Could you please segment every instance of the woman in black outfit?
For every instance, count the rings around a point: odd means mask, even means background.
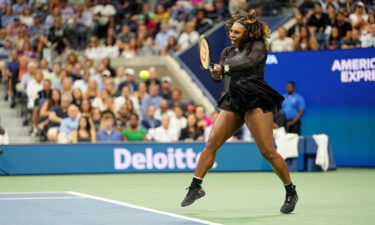
[[[96,133],[91,121],[90,122],[90,118],[86,116],[82,116],[79,121],[79,126],[77,130],[72,132],[73,137],[72,138],[72,143],[76,144],[77,143],[96,143]]]
[[[264,80],[264,69],[267,57],[266,39],[269,34],[269,28],[261,19],[256,16],[253,10],[248,13],[244,14],[235,15],[224,24],[229,31],[229,37],[231,40],[231,46],[224,49],[221,55],[220,64],[215,64],[213,69],[210,70],[212,77],[215,81],[219,81],[223,79],[223,75],[227,75],[231,78],[228,92],[219,101],[218,106],[222,109],[212,129],[205,147],[201,155],[195,171],[194,177],[187,194],[181,205],[183,207],[191,204],[197,199],[204,196],[205,193],[201,186],[202,180],[209,169],[213,166],[217,150],[221,147],[224,142],[229,138],[245,123],[248,128],[251,132],[262,156],[272,165],[273,169],[283,182],[286,190],[286,198],[284,203],[280,210],[283,213],[289,213],[293,211],[297,202],[298,198],[295,188],[291,181],[288,169],[282,157],[276,152],[273,140],[273,113],[279,109],[284,98],[267,84]]]
[[[187,118],[187,127],[181,130],[180,138],[178,139],[185,141],[192,141],[196,140],[199,141],[203,141],[203,131],[197,124],[197,119],[195,115],[196,114],[190,114]]]

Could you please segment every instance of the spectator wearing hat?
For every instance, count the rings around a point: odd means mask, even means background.
[[[355,11],[351,14],[350,13],[349,18],[353,27],[360,27],[366,23],[367,23],[368,19],[368,16],[366,12],[365,5],[363,2],[360,1],[356,3]]]
[[[170,88],[171,88],[172,79],[168,76],[166,76],[161,79],[161,90],[159,95],[165,99],[167,100],[171,100],[172,93]]]
[[[103,142],[121,142],[121,133],[114,128],[114,124],[115,120],[114,114],[111,112],[107,111],[103,113],[102,120],[103,129],[102,129],[97,132],[97,141],[98,143]]]
[[[123,87],[126,86],[128,86],[130,89],[131,93],[133,93],[138,89],[138,85],[136,81],[135,80],[135,76],[134,78],[135,73],[134,69],[130,68],[126,68],[128,69],[125,69],[126,81],[122,82],[118,85],[118,92],[121,92]]]

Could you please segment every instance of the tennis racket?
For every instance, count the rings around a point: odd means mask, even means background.
[[[213,65],[210,48],[208,41],[206,37],[202,35],[199,44],[198,49],[199,59],[200,65],[203,70],[207,70],[212,69],[214,64]]]

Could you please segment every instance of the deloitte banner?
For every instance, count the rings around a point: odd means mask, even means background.
[[[81,173],[112,173],[135,172],[187,172],[194,171],[197,162],[204,145],[203,143],[162,143],[164,144],[154,143],[138,144],[93,144],[61,145],[16,145],[2,146],[3,153],[0,157],[0,168],[12,175],[31,174],[58,174]],[[212,170],[217,171],[267,171],[271,170],[268,162],[264,160],[253,143],[227,143],[220,150],[217,155],[217,159]]]

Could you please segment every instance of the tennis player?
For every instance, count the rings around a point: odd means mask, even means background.
[[[284,98],[267,84],[264,80],[264,69],[267,56],[266,40],[269,35],[269,28],[261,19],[256,16],[253,10],[248,13],[235,15],[229,20],[225,22],[225,26],[229,31],[229,37],[231,41],[231,46],[224,49],[221,55],[220,64],[215,64],[210,71],[212,79],[219,82],[226,75],[231,78],[228,92],[219,101],[218,106],[222,109],[212,129],[205,147],[201,155],[192,181],[187,194],[181,205],[183,207],[190,205],[196,200],[204,196],[206,192],[201,188],[202,181],[208,170],[213,166],[217,150],[221,147],[223,143],[235,133],[245,123],[248,128],[251,132],[262,156],[272,165],[274,171],[279,177],[284,185],[286,192],[286,196],[285,201],[280,210],[283,214],[291,213],[294,209],[298,199],[296,188],[291,181],[288,169],[283,159],[275,150],[273,139],[273,113],[280,109],[281,104]]]

